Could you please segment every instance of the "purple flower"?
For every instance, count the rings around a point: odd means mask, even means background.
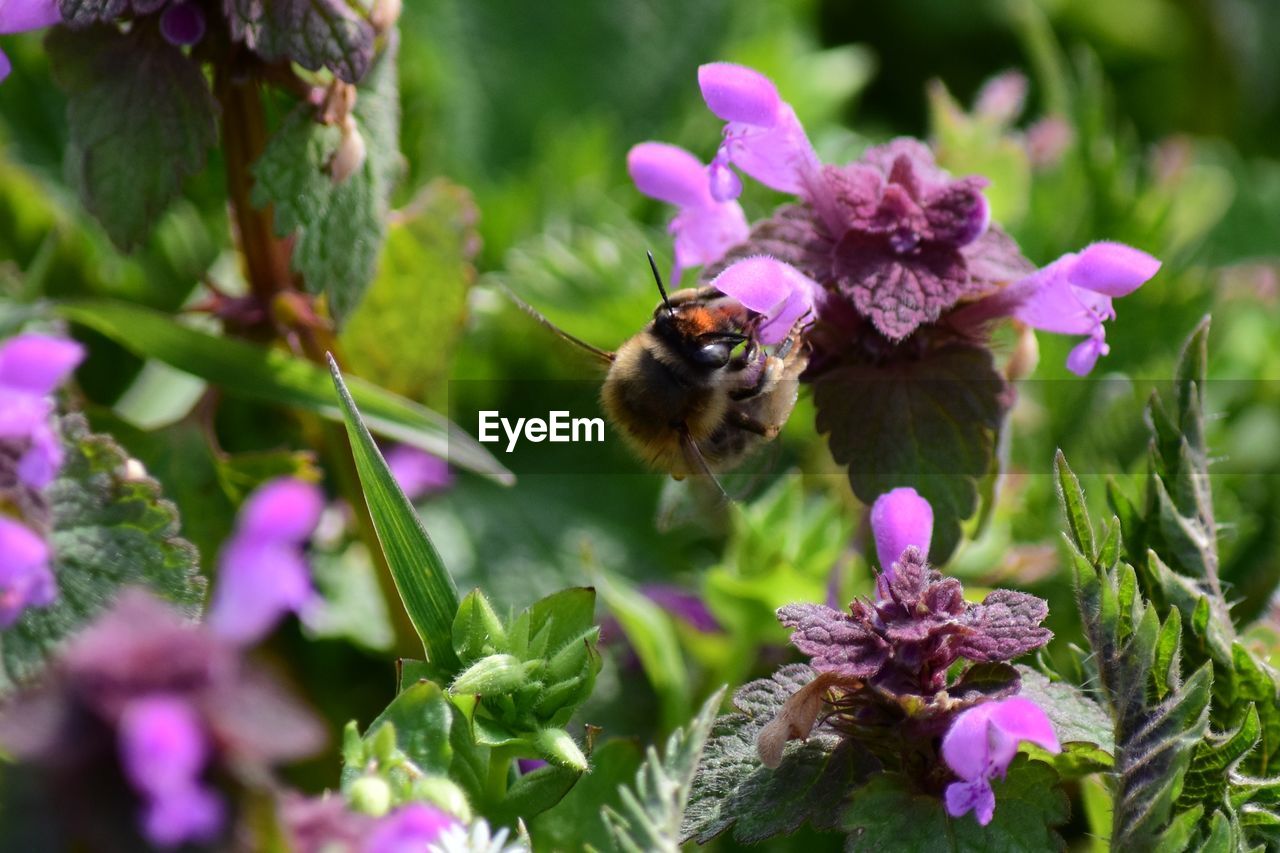
[[[433,806],[422,803],[413,803],[397,808],[379,821],[361,848],[362,853],[421,853],[427,846],[438,839],[447,830],[460,824],[453,816]]]
[[[1099,242],[1090,245],[1080,252],[1066,254],[1012,286],[1009,294],[1001,299],[1015,301],[1014,317],[1034,328],[1055,333],[1088,336],[1068,354],[1067,364],[1069,370],[1081,376],[1090,373],[1099,357],[1110,352],[1105,340],[1104,321],[1116,317],[1111,298],[1130,294],[1155,275],[1162,263],[1147,253],[1119,243]]]
[[[1015,121],[1023,111],[1028,89],[1028,78],[1020,71],[1010,70],[994,76],[984,83],[975,97],[974,108],[974,116],[997,126],[1004,127]]]
[[[19,442],[25,448],[19,461],[17,471],[20,481],[31,488],[40,489],[52,481],[62,463],[62,451],[51,421],[54,405],[50,396],[84,358],[84,350],[78,343],[66,339],[27,332],[9,340],[0,347],[0,438]]]
[[[447,462],[439,457],[407,445],[396,445],[385,452],[385,459],[392,474],[410,501],[416,501],[428,495],[449,488],[453,482],[453,476]]]
[[[236,530],[221,554],[217,589],[208,620],[215,632],[239,644],[253,644],[267,635],[287,611],[300,614],[314,602],[315,595],[303,549],[319,520],[323,507],[323,494],[318,487],[295,479],[281,478],[264,484],[252,494],[240,512]]]
[[[640,588],[641,592],[665,611],[677,617],[702,633],[714,633],[722,631],[722,627],[700,596],[681,587],[670,584],[647,584]]]
[[[820,162],[791,106],[782,100],[774,84],[762,74],[750,68],[729,63],[713,63],[700,66],[698,73],[699,84],[706,104],[713,113],[726,122],[721,145],[711,166],[711,193],[722,202],[735,198],[741,193],[741,182],[729,169],[730,163],[767,186],[783,192],[802,194],[820,167]]]
[[[947,764],[960,780],[949,785],[945,793],[946,809],[953,818],[973,811],[979,824],[985,826],[992,820],[996,801],[989,781],[995,777],[1003,778],[1020,742],[1029,741],[1053,753],[1060,753],[1060,746],[1050,720],[1032,700],[1016,696],[1003,700],[983,703],[963,712],[954,720],[942,743],[942,755]]]
[[[0,34],[13,34],[47,27],[61,22],[61,17],[56,0],[0,0]],[[11,71],[11,64],[6,55],[0,50],[0,81],[4,80]]]
[[[185,0],[175,0],[164,9],[160,19],[160,31],[164,38],[172,44],[179,47],[197,44],[203,37],[206,30],[206,21],[204,12],[198,3]]]
[[[981,191],[988,181],[976,176],[954,180],[936,166],[931,151],[921,142],[903,138],[869,149],[860,161],[844,167],[826,166],[821,189],[812,198],[834,240],[831,272],[838,290],[888,338],[898,341],[956,304],[970,288],[971,277],[962,251],[985,233],[989,224],[989,208]]]
[[[549,766],[549,764],[546,760],[540,759],[521,758],[516,760],[521,776]]]
[[[58,590],[49,565],[49,549],[44,540],[24,525],[4,516],[0,516],[0,629],[11,627],[28,607],[46,607],[56,599]]]
[[[189,841],[210,841],[218,834],[223,822],[223,805],[217,794],[202,784],[200,778],[208,759],[208,745],[199,714],[185,701],[173,695],[157,695],[135,701],[126,707],[120,721],[119,733],[121,761],[126,776],[145,802],[143,825],[146,836],[157,846],[170,847]]]
[[[744,214],[739,204],[730,198],[718,201],[712,194],[708,169],[692,154],[676,146],[647,141],[633,147],[627,156],[628,171],[637,188],[646,195],[677,206],[678,212],[668,228],[674,237],[675,260],[671,276],[673,287],[685,268],[713,263],[721,259],[728,250],[746,239],[749,231]]]
[[[927,554],[931,541],[933,522],[933,512],[930,504],[912,488],[900,487],[881,495],[874,503],[871,510],[870,521],[876,544],[877,555],[883,573],[892,579],[895,566],[908,546],[918,548],[921,554]]]
[[[712,280],[711,286],[741,303],[746,308],[761,315],[757,331],[758,340],[767,345],[779,343],[786,338],[798,320],[812,312],[822,293],[821,287],[794,267],[769,257],[757,256],[735,262]]]

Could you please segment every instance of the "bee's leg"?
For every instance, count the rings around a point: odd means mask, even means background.
[[[780,342],[775,353],[776,357],[785,360],[792,351],[799,340],[802,332],[811,322],[811,311],[801,316],[790,329],[786,338]]]
[[[778,425],[766,425],[740,409],[730,409],[727,414],[727,420],[736,427],[760,436],[768,440],[775,439],[781,429]]]

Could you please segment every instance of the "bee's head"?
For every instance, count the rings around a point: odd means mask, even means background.
[[[724,368],[729,362],[735,347],[747,340],[747,336],[736,330],[736,318],[733,312],[695,300],[673,305],[669,298],[651,251],[647,256],[663,302],[655,309],[652,327],[654,333],[691,363],[709,369]]]

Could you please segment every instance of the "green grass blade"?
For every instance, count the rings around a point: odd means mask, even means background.
[[[397,484],[363,420],[336,364],[331,357],[330,367],[341,405],[365,499],[381,546],[400,596],[432,663],[447,673],[457,672],[459,664],[452,646],[452,627],[459,605],[456,587],[411,503]]]
[[[155,359],[221,387],[233,395],[313,412],[340,423],[344,415],[334,401],[330,381],[323,367],[279,350],[266,349],[240,340],[210,334],[179,323],[166,314],[138,306],[107,300],[76,300],[55,304],[54,311],[67,319],[97,331],[140,356]],[[354,376],[347,385],[370,430],[384,437],[419,448],[447,459],[452,464],[509,485],[515,477],[473,438],[438,413]]]

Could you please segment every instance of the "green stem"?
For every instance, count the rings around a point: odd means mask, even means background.
[[[501,802],[506,797],[511,770],[511,762],[517,753],[510,747],[493,747],[490,751],[488,774],[486,782],[486,795],[491,805]]]

